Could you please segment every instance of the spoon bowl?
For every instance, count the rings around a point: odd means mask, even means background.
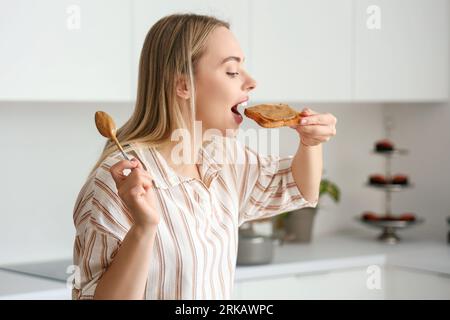
[[[126,160],[130,160],[128,156],[125,153],[116,136],[116,126],[114,121],[110,115],[103,111],[97,111],[95,114],[95,123],[98,130],[101,135],[114,141],[117,146]]]

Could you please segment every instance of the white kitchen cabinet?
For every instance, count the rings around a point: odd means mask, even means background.
[[[278,1],[266,0],[255,0],[251,2],[250,35],[250,47],[251,71],[258,84],[251,98],[261,101],[277,102],[302,101],[347,101],[351,99],[352,7],[352,0],[282,0]]]
[[[441,299],[450,300],[450,275],[436,272],[430,272],[409,268],[401,268],[392,266],[388,268],[386,280],[387,285],[386,290],[386,295],[388,299]]]
[[[341,1],[283,0],[275,2],[268,0],[255,0],[251,2],[250,45],[251,70],[259,85],[252,96],[257,100],[281,102],[298,101],[366,101],[373,102],[442,101],[448,99],[449,50],[448,0],[357,0]],[[378,11],[380,15],[380,29],[373,28]]]
[[[132,70],[132,82],[133,100],[136,92],[137,85],[139,61],[141,50],[146,36],[152,25],[166,15],[177,13],[185,13],[208,14],[224,20],[230,23],[230,27],[234,34],[238,40],[245,55],[248,55],[249,49],[249,38],[248,25],[249,5],[248,1],[231,0],[227,1],[215,0],[174,0],[162,1],[132,0],[133,27]]]
[[[336,270],[327,272],[307,273],[276,278],[237,282],[234,289],[234,299],[305,299],[384,299],[384,276],[381,277],[381,284],[380,288],[369,289],[367,285],[368,275],[365,268],[350,268],[352,269]]]
[[[62,0],[43,0],[39,1],[23,0],[8,1],[0,0],[0,100],[70,101],[118,101],[130,99],[131,69],[131,47],[130,36],[131,32],[130,5],[127,1],[117,0],[80,0],[76,1]]]
[[[287,102],[329,102],[370,101],[374,102],[441,101],[448,99],[449,75],[449,0],[250,0],[246,1],[194,0],[126,0],[40,0],[0,0],[0,100],[67,101],[133,101],[136,97],[139,57],[146,34],[155,22],[166,15],[178,12],[190,12],[214,15],[230,22],[232,30],[237,37],[246,57],[245,65],[257,82],[257,87],[250,97],[254,101]],[[370,27],[378,11],[380,19],[380,29]]]
[[[355,88],[354,99],[362,101],[439,101],[448,99],[449,51],[448,0],[356,0],[355,5]]]
[[[332,270],[328,272],[308,273],[287,276],[266,278],[236,282],[232,299],[296,299],[300,300],[315,299],[446,299],[450,299],[450,278],[448,274],[388,265],[380,268],[380,287],[367,286],[369,276],[366,268],[355,268],[339,270]]]

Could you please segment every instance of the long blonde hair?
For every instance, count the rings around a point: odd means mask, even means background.
[[[171,133],[176,129],[181,128],[192,129],[195,121],[195,97],[194,76],[197,63],[204,53],[207,37],[217,27],[222,26],[229,29],[229,23],[211,16],[194,14],[173,14],[162,18],[153,25],[146,36],[140,56],[137,96],[134,111],[129,120],[117,130],[116,135],[121,144],[137,143],[157,147],[170,141]],[[184,121],[181,110],[176,98],[176,78],[180,75],[185,76],[191,88],[189,124]],[[92,173],[109,155],[118,150],[112,140],[108,139],[100,157],[91,172]]]

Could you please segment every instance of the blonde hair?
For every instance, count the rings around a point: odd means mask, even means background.
[[[229,29],[229,23],[210,16],[194,14],[173,14],[162,18],[153,25],[147,34],[144,42],[140,57],[137,96],[134,111],[129,120],[117,130],[116,135],[122,146],[131,143],[145,144],[149,146],[158,147],[170,141],[171,133],[178,128],[193,129],[195,119],[195,97],[194,77],[196,66],[205,51],[207,38],[214,29],[221,26]],[[185,76],[191,88],[189,124],[184,121],[181,110],[176,98],[176,80],[179,75]],[[108,139],[100,157],[90,174],[111,154],[118,150],[113,141]]]

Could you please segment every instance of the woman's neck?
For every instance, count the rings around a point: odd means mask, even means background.
[[[172,141],[168,143],[156,148],[161,155],[172,169],[178,175],[192,177],[196,178],[200,178],[200,177],[197,165],[199,159],[198,155],[201,145],[198,145],[194,147],[185,146],[180,142],[172,142]]]

